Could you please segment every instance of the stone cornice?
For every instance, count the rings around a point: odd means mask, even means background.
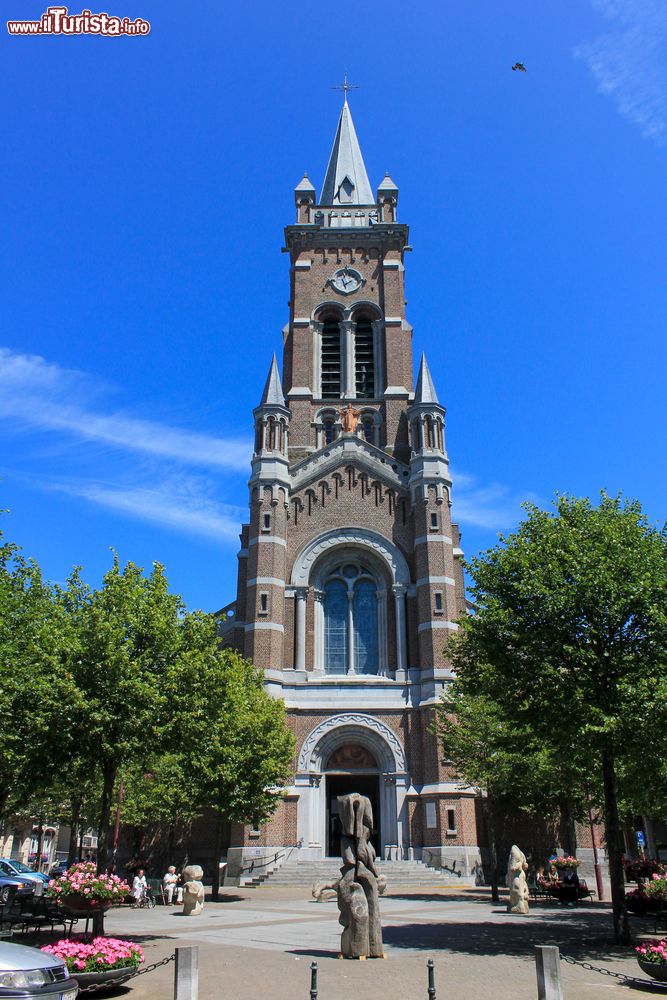
[[[332,443],[294,464],[289,470],[292,493],[303,488],[313,481],[328,475],[335,470],[340,470],[349,463],[356,464],[393,488],[403,490],[407,488],[409,476],[409,469],[382,450],[351,434],[343,434]]]
[[[322,227],[316,224],[291,225],[285,228],[285,242],[287,250],[302,250],[307,247],[318,246],[336,246],[343,249],[347,244],[353,247],[376,243],[386,249],[403,250],[408,244],[408,226],[400,223],[377,223],[368,227]]]

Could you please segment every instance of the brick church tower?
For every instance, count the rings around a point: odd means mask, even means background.
[[[397,217],[398,189],[387,174],[373,196],[347,101],[342,109],[320,197],[306,175],[295,189],[296,222],[284,231],[290,259],[290,314],[284,332],[282,379],[274,356],[260,403],[254,411],[255,442],[250,483],[250,523],[242,527],[237,598],[222,629],[224,643],[236,647],[264,671],[267,690],[285,702],[297,742],[293,783],[271,821],[259,830],[234,827],[228,856],[231,870],[292,847],[291,856],[312,861],[339,854],[337,795],[361,791],[373,801],[378,854],[387,859],[421,859],[469,873],[479,857],[474,793],[462,789],[445,763],[431,728],[435,703],[452,673],[442,650],[465,606],[458,526],[452,522],[450,473],[445,445],[445,414],[423,355],[414,387],[411,327],[405,316],[405,261],[409,227]]]

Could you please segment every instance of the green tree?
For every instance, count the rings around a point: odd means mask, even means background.
[[[182,686],[184,708],[179,721],[181,762],[186,779],[185,786],[200,812],[207,807],[217,814],[216,860],[220,855],[223,824],[227,821],[242,823],[261,823],[275,811],[282,789],[291,776],[295,738],[286,723],[284,703],[271,698],[264,687],[262,673],[234,650],[218,648],[215,621],[209,617],[205,623],[193,621],[189,624],[208,633],[208,643],[182,660],[179,681]],[[219,886],[219,871],[216,863],[214,867],[213,895],[217,898]]]
[[[6,821],[8,814],[24,808],[31,795],[46,794],[70,748],[72,715],[77,699],[72,676],[65,667],[66,654],[71,640],[71,631],[52,587],[46,583],[36,562],[26,559],[16,545],[6,541],[0,532],[0,716],[4,720],[0,732],[0,820]]]
[[[590,774],[589,759],[585,762],[559,753],[528,725],[513,717],[511,700],[466,692],[463,681],[455,680],[443,697],[437,712],[436,727],[446,758],[451,761],[462,782],[486,792],[482,806],[490,852],[492,898],[498,900],[498,880],[503,861],[497,854],[498,831],[507,816],[521,812],[548,819],[559,819],[561,842],[568,853],[576,854],[575,820],[584,821],[594,793]]]
[[[79,572],[75,571],[61,597],[62,604],[75,626],[76,642],[71,652],[69,665],[79,694],[75,723],[78,764],[87,763],[92,774],[100,775],[101,787],[98,822],[98,867],[101,872],[108,867],[110,820],[114,788],[121,766],[140,766],[164,746],[167,726],[166,694],[170,672],[181,648],[183,629],[183,608],[179,598],[170,593],[162,566],[155,564],[150,575],[144,576],[142,569],[131,562],[122,569],[116,556],[113,565],[104,577],[101,588],[93,591],[82,582]]]
[[[526,504],[527,517],[518,530],[469,564],[475,613],[465,620],[451,648],[460,691],[507,703],[507,718],[518,726],[534,732],[555,753],[576,761],[585,753],[592,767],[597,766],[604,793],[604,816],[610,864],[614,926],[617,942],[628,943],[629,935],[622,868],[617,773],[651,739],[654,743],[652,754],[665,756],[667,733],[646,728],[653,716],[663,716],[667,691],[667,533],[649,524],[638,503],[603,495],[597,508],[589,500],[559,496],[552,513]]]

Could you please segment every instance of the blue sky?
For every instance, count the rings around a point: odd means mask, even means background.
[[[320,186],[340,109],[340,95],[331,89],[345,71],[360,87],[349,99],[372,185],[388,170],[400,188],[399,218],[412,227],[406,289],[416,357],[425,349],[447,418],[447,440],[455,481],[454,502],[468,556],[516,524],[524,498],[547,504],[555,491],[594,496],[602,487],[638,498],[653,521],[664,519],[665,459],[667,68],[667,7],[662,0],[485,0],[341,5],[194,0],[108,0],[101,9],[152,22],[148,38],[14,38],[0,33],[3,211],[0,239],[0,503],[2,528],[59,581],[78,563],[94,583],[110,562],[109,547],[145,566],[158,559],[189,605],[214,610],[234,598],[239,525],[245,514],[252,416],[287,314],[288,260],[281,252],[283,226],[293,221],[293,188],[306,169]],[[39,18],[47,3],[4,0],[4,18]],[[527,74],[510,71],[516,59],[525,62]]]

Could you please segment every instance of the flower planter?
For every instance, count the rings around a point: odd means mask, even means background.
[[[136,969],[125,967],[123,968],[111,969],[99,972],[72,972],[72,978],[76,980],[81,988],[93,985],[100,986],[104,984],[111,986],[115,986],[118,982],[134,974]]]
[[[63,907],[73,912],[80,913],[93,913],[107,910],[112,906],[113,900],[104,900],[92,899],[88,896],[73,894],[59,897]]]
[[[667,982],[667,963],[660,963],[647,961],[638,956],[637,959],[640,967],[644,973],[659,981]]]

